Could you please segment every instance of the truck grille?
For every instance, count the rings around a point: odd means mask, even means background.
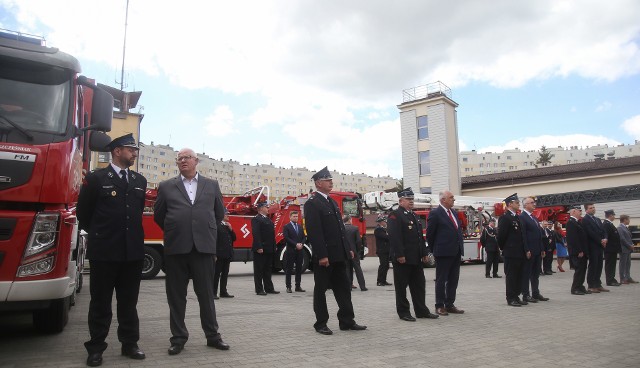
[[[0,241],[6,240],[10,239],[13,233],[13,231],[17,222],[17,219],[13,218],[0,218]]]

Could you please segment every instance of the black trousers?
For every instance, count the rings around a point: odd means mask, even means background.
[[[617,280],[615,278],[617,258],[618,254],[617,253],[605,252],[604,255],[604,263],[605,277],[607,285],[613,283],[617,283]]]
[[[426,305],[425,300],[426,286],[424,273],[422,265],[411,265],[394,262],[393,272],[396,301],[396,309],[399,316],[401,317],[410,315],[410,305],[406,295],[407,286],[409,289],[416,316],[424,316],[428,315],[430,311]]]
[[[314,264],[314,285],[313,304],[316,320],[313,327],[317,329],[326,325],[328,321],[329,317],[326,301],[326,292],[330,285],[339,308],[337,314],[340,327],[349,327],[355,324],[354,317],[354,312],[351,300],[351,288],[346,269],[346,262],[331,262],[329,267],[324,267]]]
[[[273,253],[261,253],[253,252],[253,262],[254,276],[255,292],[257,293],[265,291],[274,291],[274,286],[272,282],[272,275]]]
[[[543,266],[543,272],[547,273],[552,271],[553,255],[553,248],[549,250],[545,251],[545,257],[544,257],[542,262]]]
[[[199,303],[201,325],[208,341],[216,341],[221,339],[218,329],[214,299],[214,288],[212,275],[215,269],[214,254],[196,252],[195,248],[191,253],[174,255],[165,255],[166,290],[170,313],[170,328],[172,335],[170,339],[171,344],[185,344],[190,336],[184,320],[186,311],[188,280],[193,279],[193,287]]]
[[[522,271],[524,264],[525,258],[516,258],[504,257],[504,268],[506,276],[505,280],[506,286],[506,300],[509,301],[518,300],[521,292],[522,282]]]
[[[219,289],[221,294],[228,294],[227,287],[228,276],[230,267],[231,259],[226,259],[218,258],[215,263],[214,280],[214,295],[217,295]]]
[[[491,272],[492,267],[493,269],[493,275],[496,276],[498,275],[499,259],[500,259],[499,252],[497,251],[486,251],[487,257],[485,265],[485,276],[489,276]]]
[[[382,254],[378,254],[379,262],[379,264],[377,276],[377,283],[386,283],[387,281],[387,275],[389,268],[389,253],[380,253]]]
[[[298,250],[294,247],[287,246],[285,254],[286,272],[285,279],[286,287],[291,289],[291,276],[294,271],[294,265],[295,267],[295,283],[296,287],[300,287],[301,283],[301,279],[304,254],[305,250],[304,249]]]
[[[591,247],[589,253],[588,260],[587,279],[587,283],[589,288],[595,288],[602,287],[601,277],[603,266],[603,250],[600,248]]]
[[[114,289],[116,293],[118,328],[117,332],[119,341],[125,346],[136,345],[139,338],[139,319],[136,309],[142,272],[143,261],[120,262],[98,261],[90,260],[90,293],[91,297],[88,315],[88,326],[91,339],[84,344],[89,354],[102,352],[109,346],[105,341],[109,331],[112,318],[112,298]]]
[[[539,275],[540,273],[542,260],[541,255],[534,255],[532,254],[530,259],[525,259],[523,265],[521,283],[521,292],[523,296],[537,296],[540,294],[539,289]],[[529,284],[531,287],[530,289]]]
[[[353,284],[353,278],[354,270],[355,272],[359,287],[362,289],[366,287],[363,272],[360,263],[360,259],[359,259],[357,254],[356,254],[354,259],[349,261],[349,279],[351,283],[352,286]]]
[[[461,261],[459,255],[451,257],[436,257],[436,264],[435,303],[435,308],[450,307],[454,305],[456,299],[456,295],[459,278]]]
[[[571,255],[571,259],[574,266],[574,270],[573,283],[572,281],[571,291],[585,291],[584,285],[587,268],[587,256],[579,257],[576,255]]]

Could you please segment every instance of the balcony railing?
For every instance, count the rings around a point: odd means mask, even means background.
[[[428,84],[403,90],[403,103],[404,103],[421,99],[445,96],[452,100],[452,93],[450,88],[443,83],[439,81],[432,83]]]

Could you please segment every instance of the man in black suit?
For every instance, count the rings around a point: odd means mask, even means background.
[[[286,250],[285,254],[286,266],[286,277],[285,275],[286,289],[287,293],[292,293],[291,276],[295,267],[295,292],[305,292],[305,290],[301,288],[301,281],[304,253],[304,245],[306,237],[301,225],[298,224],[299,215],[298,211],[292,211],[290,214],[290,222],[284,226],[283,233],[286,243]]]
[[[606,234],[601,220],[595,216],[596,209],[593,203],[584,204],[586,214],[582,221],[582,224],[587,237],[588,251],[588,259],[587,282],[589,290],[594,293],[603,292],[608,292],[610,291],[602,286],[601,277],[603,265],[603,250],[607,244]]]
[[[225,208],[224,219],[218,224],[217,235],[217,243],[216,258],[214,278],[214,294],[217,295],[218,285],[220,290],[220,297],[225,298],[233,298],[234,296],[228,293],[227,287],[228,275],[234,252],[233,249],[233,244],[236,239],[236,235],[229,221],[229,215],[227,210]],[[215,298],[218,299],[216,295]]]
[[[582,225],[579,221],[581,216],[581,208],[578,206],[570,209],[570,217],[566,225],[566,239],[568,250],[574,266],[574,274],[571,289],[571,294],[576,295],[592,294],[584,286],[585,277],[587,268],[588,249],[586,235]]]
[[[324,335],[329,335],[333,333],[327,326],[329,316],[326,303],[326,292],[330,285],[339,307],[338,314],[339,326],[341,330],[365,330],[366,326],[359,325],[355,322],[351,296],[350,284],[346,270],[347,263],[350,258],[350,249],[345,237],[345,231],[340,211],[337,204],[329,195],[333,187],[332,177],[326,166],[312,176],[317,191],[312,194],[304,204],[305,223],[308,239],[313,251],[314,273],[314,288],[313,303],[316,320],[314,327],[317,332]]]
[[[201,176],[197,170],[198,159],[193,149],[185,148],[178,152],[176,161],[181,175],[159,183],[157,198],[154,207],[154,221],[164,230],[164,254],[166,281],[166,290],[170,313],[171,345],[168,350],[169,356],[181,353],[189,337],[189,333],[184,320],[185,316],[189,280],[193,279],[193,287],[199,303],[201,324],[206,336],[208,346],[221,350],[229,350],[229,345],[224,343],[219,333],[215,309],[213,277],[215,265],[217,227],[224,216],[224,207],[218,181]]]
[[[504,266],[506,277],[506,298],[508,305],[515,307],[519,307],[528,303],[519,299],[519,295],[522,287],[522,270],[526,257],[522,232],[522,227],[517,212],[521,206],[517,195],[515,193],[504,200],[508,210],[499,218],[498,225],[498,245],[504,258]]]
[[[90,291],[91,297],[88,316],[89,331],[91,339],[84,344],[88,353],[87,366],[99,366],[102,362],[102,354],[107,347],[106,339],[112,319],[112,296],[115,288],[117,302],[118,338],[122,345],[121,353],[133,359],[145,359],[145,354],[138,348],[139,332],[139,320],[137,312],[137,305],[144,255],[144,234],[142,226],[142,219],[147,181],[141,174],[128,170],[138,156],[138,147],[131,133],[112,140],[109,145],[112,160],[109,166],[87,174],[80,191],[77,207],[77,214],[80,228],[88,233],[86,258],[90,261]]]
[[[435,290],[436,302],[435,306],[437,314],[445,316],[450,313],[461,314],[465,312],[454,305],[456,298],[456,293],[459,279],[461,258],[464,254],[464,241],[462,231],[462,225],[459,220],[456,211],[452,209],[455,201],[453,193],[449,191],[444,191],[439,193],[440,206],[431,210],[428,215],[426,236],[428,245],[433,250],[433,254],[436,260],[436,279]]]
[[[540,225],[542,229],[542,236],[545,254],[545,256],[542,261],[543,265],[541,275],[551,275],[556,272],[552,270],[553,257],[553,253],[555,249],[555,236],[553,228],[553,221],[541,221]]]
[[[612,210],[606,210],[605,213],[604,227],[608,241],[604,250],[604,264],[606,284],[609,286],[618,286],[622,285],[615,279],[616,266],[618,254],[622,251],[621,247],[620,236],[616,227],[613,223],[615,219],[615,212]]]
[[[406,296],[406,289],[409,288],[416,318],[438,318],[439,316],[430,312],[425,302],[425,291],[426,287],[423,266],[428,260],[428,251],[425,242],[420,222],[412,210],[414,205],[414,194],[410,187],[398,193],[399,201],[399,207],[389,214],[389,238],[391,246],[391,255],[394,267],[393,269],[396,299],[396,309],[400,319],[411,322],[417,321],[410,313],[410,305]]]
[[[542,229],[540,228],[539,221],[534,217],[533,212],[537,206],[533,197],[528,197],[523,200],[524,210],[519,214],[523,238],[527,259],[523,265],[522,288],[522,292],[523,300],[529,303],[536,303],[539,301],[548,301],[549,299],[541,295],[539,289],[539,278],[542,260],[545,256],[544,245],[542,239]],[[530,292],[529,283],[531,286],[531,294]]]
[[[348,271],[352,289],[356,288],[353,282],[353,278],[354,270],[361,291],[367,291],[367,290],[363,273],[360,263],[360,259],[359,255],[362,248],[362,242],[359,230],[355,225],[351,224],[351,216],[347,214],[343,216],[343,220],[345,228],[345,239],[349,244],[351,258],[349,262],[349,271]]]
[[[485,250],[487,257],[485,264],[485,278],[491,278],[491,270],[493,266],[493,278],[499,278],[503,277],[498,274],[498,269],[500,256],[500,252],[497,243],[497,231],[495,228],[496,219],[491,218],[487,226],[483,231],[481,236],[480,241]]]
[[[379,216],[376,221],[378,224],[374,231],[374,235],[376,240],[376,253],[379,259],[379,264],[377,276],[377,286],[388,286],[393,284],[387,282],[387,276],[389,268],[389,251],[390,253],[389,237],[387,231],[387,219],[383,216]]]
[[[279,294],[279,291],[274,290],[274,286],[272,280],[272,269],[273,259],[276,249],[274,224],[268,216],[268,202],[262,202],[257,204],[258,214],[251,220],[253,239],[252,247],[253,253],[253,263],[255,291],[257,295]]]

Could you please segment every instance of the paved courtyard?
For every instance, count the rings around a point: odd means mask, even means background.
[[[507,307],[504,296],[504,279],[485,279],[483,265],[466,265],[462,267],[457,306],[466,310],[464,315],[451,315],[434,320],[401,321],[395,312],[393,287],[375,286],[377,258],[368,258],[362,263],[369,292],[354,291],[352,296],[357,322],[369,326],[365,332],[339,331],[335,314],[337,310],[332,294],[328,293],[332,337],[314,332],[312,304],[313,275],[304,273],[302,285],[308,292],[286,294],[282,273],[272,277],[280,295],[255,296],[250,264],[232,264],[228,290],[236,297],[217,301],[218,320],[224,341],[231,345],[229,352],[208,348],[199,323],[199,311],[195,294],[190,290],[186,320],[191,336],[183,352],[175,357],[167,354],[170,332],[163,276],[142,282],[139,305],[141,328],[140,346],[148,356],[146,360],[134,361],[121,356],[116,335],[117,321],[113,322],[102,366],[163,367],[192,366],[232,367],[527,367],[640,367],[640,284],[611,287],[611,292],[575,297],[568,292],[573,271],[541,277],[541,292],[552,300],[519,308]],[[89,299],[88,281],[71,311],[69,324],[61,334],[41,336],[32,329],[29,314],[0,316],[0,367],[83,367],[87,356],[82,343],[88,338],[86,319]],[[427,305],[434,310],[434,269],[426,269],[427,285]],[[631,276],[640,281],[640,261],[633,260]],[[389,281],[394,282],[389,270]]]

